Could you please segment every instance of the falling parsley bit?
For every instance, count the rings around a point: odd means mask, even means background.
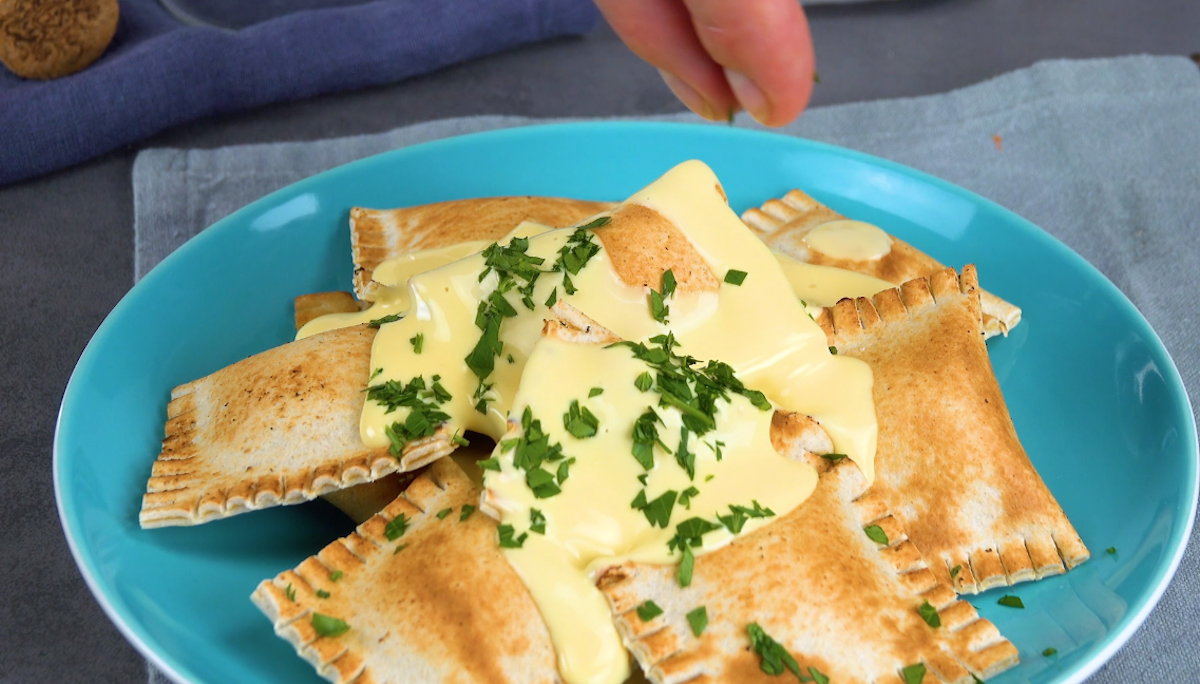
[[[459,518],[460,522],[466,521],[475,511],[476,507],[472,505],[468,504],[463,504]]]
[[[885,546],[889,544],[889,540],[885,531],[878,525],[870,525],[863,528],[865,533],[872,541]]]
[[[962,570],[962,565],[957,563],[950,571],[950,576],[953,581]]]
[[[398,554],[405,549],[410,545],[408,543],[399,544],[394,550],[393,555]]]
[[[543,513],[539,509],[531,508],[530,511],[531,524],[529,529],[533,532],[544,535],[545,531],[546,519]]]
[[[1110,555],[1116,555],[1117,551],[1116,547],[1107,547],[1106,552]]]
[[[926,666],[922,663],[916,663],[903,668],[902,673],[905,684],[921,684],[926,672]]]
[[[296,598],[296,590],[290,582],[285,589],[285,594],[289,601],[295,602]]]
[[[705,478],[705,482],[711,481],[716,476],[713,474],[708,474]]]
[[[478,461],[478,466],[482,469],[487,470],[500,471],[501,467],[498,459],[494,457],[486,459]]]
[[[409,522],[405,513],[401,513],[386,524],[385,531],[385,535],[388,541],[394,541],[404,535],[408,527]]]
[[[642,372],[634,381],[635,386],[639,391],[644,392],[648,391],[653,385],[653,378],[649,372]]]
[[[708,618],[705,606],[701,606],[685,614],[692,632],[698,638],[708,625]]]
[[[640,620],[647,622],[663,614],[664,610],[652,600],[649,600],[637,607],[636,611]]]
[[[501,548],[522,548],[524,541],[528,538],[528,533],[523,533],[518,537],[514,537],[515,530],[512,525],[498,525],[498,543]]]
[[[833,355],[837,355],[838,351],[836,346],[829,346],[828,349],[830,354]]]
[[[1049,647],[1042,651],[1042,655],[1045,657],[1049,657],[1053,656],[1057,654],[1057,649],[1053,647]]]
[[[724,282],[737,286],[741,286],[748,274],[744,271],[734,269],[730,269],[725,275]]]
[[[676,288],[676,280],[671,269],[668,269],[663,272],[661,293],[664,298],[672,296],[672,295]]]
[[[330,581],[335,583],[340,580],[340,579],[345,573],[341,570],[336,570],[331,572],[329,576]]]
[[[470,442],[464,436],[463,437],[457,429],[451,439],[452,443],[458,446],[469,446]]]
[[[1003,606],[1021,609],[1025,609],[1022,601],[1019,596],[1013,595],[1005,595],[999,599],[997,603]]]
[[[785,667],[803,680],[800,667],[797,662],[786,649],[767,634],[757,622],[747,625],[751,648],[760,656],[760,667],[763,672],[773,676],[782,675]]]
[[[448,516],[449,516],[453,509],[452,507],[443,509],[436,514],[436,517],[440,520],[444,520]]]
[[[588,398],[592,398],[598,396],[602,394],[604,390],[600,387],[594,387],[589,390]]]
[[[340,619],[314,612],[312,616],[311,623],[314,630],[320,637],[336,637],[341,635],[348,631],[350,627],[346,622]]]
[[[596,435],[599,427],[599,419],[586,407],[581,408],[577,400],[571,400],[568,412],[563,415],[564,429],[577,439],[586,439]]]
[[[316,595],[320,598],[324,599],[329,597],[332,595],[327,591],[320,589],[316,589]]]
[[[511,364],[515,364],[515,360],[512,354],[507,354],[506,359],[507,363]]]
[[[836,462],[847,458],[847,455],[842,453],[831,453],[821,455],[821,457],[832,462]]]
[[[395,322],[401,319],[403,315],[397,314],[391,314],[380,318],[371,320],[368,324],[369,328],[377,329],[385,324]]]
[[[938,628],[942,625],[940,617],[936,608],[926,600],[918,607],[918,613],[931,628]]]
[[[423,333],[418,333],[409,340],[413,347],[415,354],[421,354],[423,349],[423,344],[424,338]]]

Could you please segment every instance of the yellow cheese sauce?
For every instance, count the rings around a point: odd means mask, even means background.
[[[869,294],[892,285],[778,258],[729,209],[714,173],[701,162],[684,162],[626,201],[652,209],[679,229],[722,285],[714,292],[677,292],[665,299],[670,311],[665,323],[652,318],[646,288],[623,283],[595,235],[597,250],[571,278],[576,291],[567,295],[561,272],[549,272],[563,251],[579,245],[575,228],[542,232],[529,228],[501,243],[542,261],[534,284],[487,272],[487,253],[477,252],[419,274],[414,271],[449,257],[447,253],[382,266],[376,277],[390,279],[373,309],[333,322],[331,328],[380,318],[383,312],[408,314],[379,328],[372,352],[373,385],[391,381],[403,385],[419,375],[429,387],[437,379],[444,395],[436,404],[454,431],[477,431],[500,441],[493,457],[499,469],[486,472],[482,504],[522,546],[505,550],[539,606],[557,650],[561,673],[568,684],[617,684],[628,676],[628,662],[604,598],[594,586],[594,573],[623,558],[664,564],[680,559],[680,548],[668,549],[678,523],[694,515],[712,521],[735,506],[759,504],[782,517],[809,496],[817,480],[812,468],[777,455],[769,440],[771,413],[735,391],[715,404],[715,427],[688,444],[695,457],[692,476],[676,460],[684,417],[677,407],[660,405],[657,390],[642,391],[633,382],[648,367],[625,346],[579,345],[542,337],[543,320],[554,318],[549,300],[565,301],[627,341],[644,342],[670,331],[678,343],[677,354],[727,363],[746,387],[763,393],[772,406],[813,416],[829,434],[836,452],[845,453],[873,481],[876,428],[869,367],[861,361],[831,354],[824,335],[796,296],[831,304],[843,295]],[[526,407],[564,455],[547,473],[572,459],[558,493],[540,498],[514,460],[513,440],[525,434],[519,424]],[[367,400],[361,419],[362,440],[371,447],[385,446],[416,411]],[[658,433],[667,449],[653,447],[654,464],[648,471],[632,454],[634,421],[652,406],[659,416]],[[698,489],[685,508],[676,503],[665,526],[654,526],[645,512],[630,505],[641,492],[651,501],[669,491],[681,493],[691,487]],[[492,368],[481,383],[479,346],[487,324],[482,311],[511,310],[499,323]],[[596,436],[580,439],[564,429],[572,399],[599,419]],[[700,555],[726,543],[735,535],[724,527],[705,533],[693,553]],[[771,521],[765,517],[748,519],[741,534]],[[544,519],[544,531],[533,530],[535,508]],[[406,279],[406,301],[395,293]],[[604,392],[589,398],[593,386]]]
[[[518,417],[527,407],[554,443],[562,444],[563,460],[545,466],[550,469],[571,458],[560,494],[538,499],[527,485],[525,471],[513,466],[513,453],[499,448],[501,471],[486,473],[484,509],[498,512],[502,523],[512,525],[514,535],[528,534],[521,548],[506,550],[510,561],[525,582],[550,630],[564,679],[572,684],[622,682],[628,675],[628,665],[607,604],[593,582],[595,572],[626,559],[652,563],[677,563],[681,554],[667,548],[678,523],[695,515],[716,523],[718,515],[730,515],[730,504],[750,507],[753,501],[781,516],[807,499],[817,483],[817,474],[810,466],[781,457],[770,444],[771,410],[762,410],[740,395],[717,403],[714,430],[689,440],[688,448],[695,456],[693,477],[677,462],[675,456],[656,447],[654,466],[648,470],[630,453],[635,420],[659,401],[656,393],[636,388],[635,379],[649,368],[625,347],[575,344],[547,337],[539,342],[529,360],[512,411]],[[641,490],[651,502],[666,492],[684,493],[692,486],[697,492],[684,506],[676,505],[665,528],[651,524],[646,514],[630,505]],[[579,439],[565,430],[563,416],[573,400],[591,412],[599,421],[595,436]],[[683,415],[676,409],[657,408],[659,436],[677,453]],[[705,534],[696,555],[720,547],[735,536],[722,527]],[[746,519],[742,534],[770,522],[772,517]],[[534,509],[546,519],[543,534],[530,529]],[[603,392],[589,397],[593,387]]]
[[[853,220],[837,220],[825,223],[815,227],[806,234],[803,239],[810,248],[832,258],[854,261],[866,261],[877,260],[891,252],[891,238],[881,229],[869,223]]]

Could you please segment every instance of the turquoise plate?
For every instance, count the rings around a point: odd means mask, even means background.
[[[561,125],[504,130],[414,146],[350,164],[277,191],[212,226],[153,269],[115,308],[84,351],[64,396],[55,440],[54,477],[61,520],[80,571],[105,611],[135,646],[178,681],[196,683],[322,682],[247,599],[258,582],[300,562],[352,527],[323,503],[266,510],[190,528],[139,529],[140,497],[159,447],[170,389],[292,338],[292,298],[299,294],[351,288],[347,214],[351,206],[393,207],[478,196],[536,194],[621,200],[682,160],[699,157],[714,168],[738,212],[797,186],[846,215],[874,223],[949,264],[976,263],[988,289],[1023,308],[1024,320],[1009,337],[990,342],[992,360],[1022,439],[1039,471],[1093,552],[1093,559],[1067,575],[1009,589],[1024,600],[1025,611],[997,606],[995,590],[971,600],[1020,648],[1022,666],[993,680],[995,684],[1081,682],[1125,642],[1156,603],[1180,561],[1197,505],[1197,447],[1195,426],[1177,369],[1148,323],[1112,284],[1068,248],[1013,213],[949,183],[877,158],[804,140],[722,127],[629,123]]]

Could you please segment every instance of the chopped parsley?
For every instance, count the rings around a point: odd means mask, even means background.
[[[290,582],[285,589],[285,594],[289,601],[295,602],[296,598],[296,590]]]
[[[528,533],[523,533],[518,537],[514,537],[515,532],[513,526],[505,524],[498,526],[498,543],[501,548],[522,548],[524,541],[528,538]]]
[[[937,609],[926,600],[918,607],[918,613],[931,628],[940,628],[942,624]]]
[[[768,635],[764,631],[758,623],[750,623],[747,627],[751,647],[761,658],[760,667],[762,671],[770,675],[777,676],[783,673],[785,667],[803,680],[800,667],[798,663],[785,648]]]
[[[394,550],[393,555],[398,554],[405,549],[410,545],[408,543],[399,544]]]
[[[324,599],[329,597],[332,595],[327,591],[320,589],[316,589],[316,595],[320,598]]]
[[[694,568],[695,559],[692,549],[701,545],[703,535],[721,528],[719,524],[697,517],[693,517],[681,522],[676,528],[676,534],[668,543],[668,550],[680,549],[682,557],[677,575],[677,580],[680,586],[685,587],[690,585]]]
[[[997,603],[1000,605],[1013,608],[1024,609],[1023,601],[1017,595],[1005,595],[999,599]]]
[[[838,351],[836,346],[829,346],[828,349],[831,355],[837,355]]]
[[[314,612],[311,619],[311,623],[314,630],[320,637],[336,637],[341,635],[348,631],[350,627],[346,622],[340,619]]]
[[[651,289],[648,296],[650,312],[651,317],[656,321],[665,325],[668,321],[667,318],[670,312],[669,305],[666,305],[661,294],[658,291]]]
[[[588,398],[592,398],[598,396],[602,394],[604,390],[600,387],[594,387],[589,390]]]
[[[694,486],[690,486],[678,495],[678,504],[690,510],[690,499],[700,493],[698,489]]]
[[[335,583],[340,580],[340,579],[345,573],[341,570],[336,570],[331,572],[329,576],[330,581]]]
[[[523,412],[521,421],[522,433],[520,437],[503,441],[499,444],[502,450],[513,452],[513,465],[526,473],[526,484],[533,492],[536,498],[547,498],[558,494],[562,491],[558,485],[567,477],[567,470],[560,465],[557,472],[553,474],[541,467],[543,463],[553,463],[565,460],[561,445],[557,443],[551,445],[548,436],[543,429],[539,420],[533,417],[531,408],[527,406]],[[498,470],[499,466],[498,462],[493,465],[481,460],[481,467]]]
[[[569,476],[569,468],[574,465],[576,461],[576,457],[569,457],[564,461],[560,462],[556,472],[556,480],[559,485],[562,485]]]
[[[1118,550],[1114,547],[1107,547],[1106,552],[1110,555],[1116,555],[1117,551]]]
[[[452,395],[440,384],[440,376],[434,375],[431,385],[427,386],[424,376],[415,377],[406,384],[393,380],[367,387],[367,398],[385,407],[385,415],[401,407],[410,408],[409,414],[403,422],[397,421],[386,427],[385,432],[391,444],[391,453],[399,458],[408,442],[433,435],[438,425],[450,419],[449,415],[440,410],[440,405],[452,399]]]
[[[672,511],[679,493],[674,490],[668,490],[652,501],[648,501],[644,490],[641,490],[631,505],[631,507],[642,511],[651,525],[665,529],[669,524]]]
[[[1043,650],[1042,655],[1045,657],[1049,657],[1053,656],[1057,654],[1057,648],[1050,647]]]
[[[457,429],[454,434],[451,438],[451,442],[457,446],[469,446],[470,442],[464,436],[463,437]]]
[[[644,603],[637,607],[636,611],[640,620],[647,622],[663,614],[664,610],[652,600],[648,600]]]
[[[545,303],[546,308],[552,308],[557,302],[557,287],[554,287],[551,292]]]
[[[821,457],[832,462],[836,462],[847,458],[847,455],[842,453],[832,453],[828,454],[822,454]]]
[[[828,676],[821,672],[814,666],[810,666],[808,669],[810,674],[816,684],[829,684],[830,680]]]
[[[423,345],[424,337],[423,333],[418,333],[409,340],[413,347],[415,354],[421,354],[423,349]]]
[[[962,565],[957,563],[950,571],[950,575],[951,579],[955,579],[962,569]]]
[[[734,269],[730,269],[726,274],[724,278],[724,282],[738,286],[742,285],[748,274],[744,271]]]
[[[530,531],[540,534],[545,534],[546,519],[543,513],[539,509],[531,508],[530,513],[531,522]]]
[[[399,320],[403,317],[401,314],[391,314],[380,318],[371,320],[368,324],[368,328],[378,329],[384,324],[395,322]]]
[[[636,388],[643,392],[648,391],[653,385],[654,380],[653,379],[649,372],[642,372],[635,380],[634,384]]]
[[[661,293],[664,298],[672,296],[676,288],[676,280],[671,269],[668,269],[662,273],[662,282]]]
[[[500,471],[501,467],[497,458],[491,457],[492,458],[483,459],[477,462],[477,465],[482,469],[487,470]]]
[[[885,546],[889,544],[889,540],[885,531],[878,525],[873,525],[865,526],[863,529],[867,537],[877,543]]]
[[[453,507],[443,509],[436,514],[436,517],[440,520],[444,520],[453,511]]]
[[[563,287],[567,295],[573,295],[577,290],[571,280],[570,276],[577,275],[590,259],[600,251],[600,245],[593,241],[593,235],[590,230],[606,225],[612,220],[607,215],[596,219],[575,230],[568,239],[566,244],[559,250],[559,255],[551,270],[563,273]]]
[[[743,528],[746,521],[751,518],[760,518],[773,517],[775,514],[771,509],[762,507],[756,500],[752,501],[753,508],[736,505],[730,505],[731,515],[724,516],[718,515],[717,518],[731,533],[736,534],[740,533]]]
[[[693,635],[699,637],[708,625],[708,618],[705,606],[701,606],[685,614]]]
[[[385,535],[388,541],[394,541],[404,535],[407,530],[409,522],[405,513],[401,513],[386,524],[385,531]]]
[[[381,374],[383,373],[383,369],[384,368],[380,367],[375,369],[367,381],[369,382],[373,380]]]
[[[917,663],[903,668],[902,673],[905,684],[920,684],[926,673],[926,666],[922,663]]]
[[[464,504],[462,507],[461,512],[459,517],[459,521],[462,522],[466,520],[475,512],[476,508],[475,506],[468,504]]]
[[[702,367],[698,367],[699,361],[692,357],[677,355],[674,350],[678,344],[672,333],[650,337],[651,346],[639,342],[621,341],[609,346],[626,346],[636,358],[646,363],[654,372],[652,387],[659,396],[659,407],[674,407],[682,413],[682,427],[677,461],[694,477],[694,454],[687,449],[688,438],[693,434],[698,438],[715,428],[716,404],[718,400],[730,401],[730,394],[741,394],[761,410],[772,410],[772,405],[761,392],[748,389],[737,378],[731,366],[719,361],[711,360]],[[633,455],[648,470],[653,464],[653,445],[658,444],[668,453],[672,453],[658,438],[655,423],[661,422],[655,412],[651,409],[636,421],[633,432]],[[640,375],[635,385],[647,392],[651,387]]]
[[[564,429],[577,439],[586,439],[596,435],[599,427],[599,419],[586,407],[581,408],[577,400],[572,400],[569,406],[569,410],[563,416]]]

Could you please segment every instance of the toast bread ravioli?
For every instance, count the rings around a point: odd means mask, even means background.
[[[372,300],[371,277],[374,269],[387,259],[413,252],[479,240],[494,241],[502,238],[523,221],[532,221],[555,227],[567,227],[612,207],[612,203],[549,197],[514,196],[456,200],[404,208],[379,210],[355,207],[350,210],[350,227],[355,293],[362,300]]]
[[[358,430],[375,331],[364,325],[335,330],[268,350],[173,390],[162,449],[152,468],[139,518],[143,528],[198,524],[255,509],[301,503],[328,492],[379,479],[391,473],[414,470],[452,452],[451,433],[443,426],[432,436],[408,443],[398,459],[385,448],[372,449],[363,444]]]
[[[260,584],[250,598],[274,624],[276,634],[290,642],[321,676],[338,684],[442,684],[560,684],[556,657],[548,632],[528,592],[498,546],[496,521],[478,512],[460,521],[463,505],[477,505],[480,492],[452,458],[439,459],[411,483],[406,492],[348,536],[334,542],[296,567]],[[350,629],[340,636],[319,636],[311,623],[314,612],[344,620]],[[402,514],[409,523],[400,537],[388,540],[387,525]]]
[[[629,563],[605,569],[597,582],[609,601],[621,635],[652,683],[663,684],[767,683],[780,680],[761,671],[760,656],[751,649],[746,626],[756,622],[797,660],[806,678],[812,666],[836,684],[903,684],[902,669],[920,662],[929,670],[924,680],[969,684],[973,674],[985,679],[1017,664],[1017,649],[991,624],[931,573],[899,523],[853,463],[845,459],[834,465],[812,463],[824,471],[811,498],[782,518],[695,560],[692,583],[686,588],[678,586],[675,566]],[[685,615],[702,605],[706,610],[709,625],[696,637]],[[935,630],[917,612],[925,600],[937,609],[942,625]],[[644,622],[635,609],[650,599],[664,612]],[[886,547],[871,540],[862,528],[878,524],[889,537]]]
[[[872,298],[845,299],[816,316],[839,353],[867,361],[874,374],[874,397],[879,427],[875,489],[886,500],[938,579],[964,594],[1062,573],[1089,559],[1088,550],[1032,464],[1018,438],[990,362],[982,333],[976,269],[968,264],[960,277],[950,268],[879,293]]]
[[[822,224],[846,218],[796,188],[778,199],[767,200],[760,208],[752,208],[743,213],[742,220],[770,246],[802,262],[836,267],[867,274],[898,285],[916,278],[927,277],[946,268],[930,256],[890,234],[891,252],[877,260],[855,261],[832,258],[808,247],[804,239],[808,232]],[[979,290],[983,308],[984,329],[988,337],[1006,333],[1019,323],[1022,314],[1019,308],[985,291]]]

